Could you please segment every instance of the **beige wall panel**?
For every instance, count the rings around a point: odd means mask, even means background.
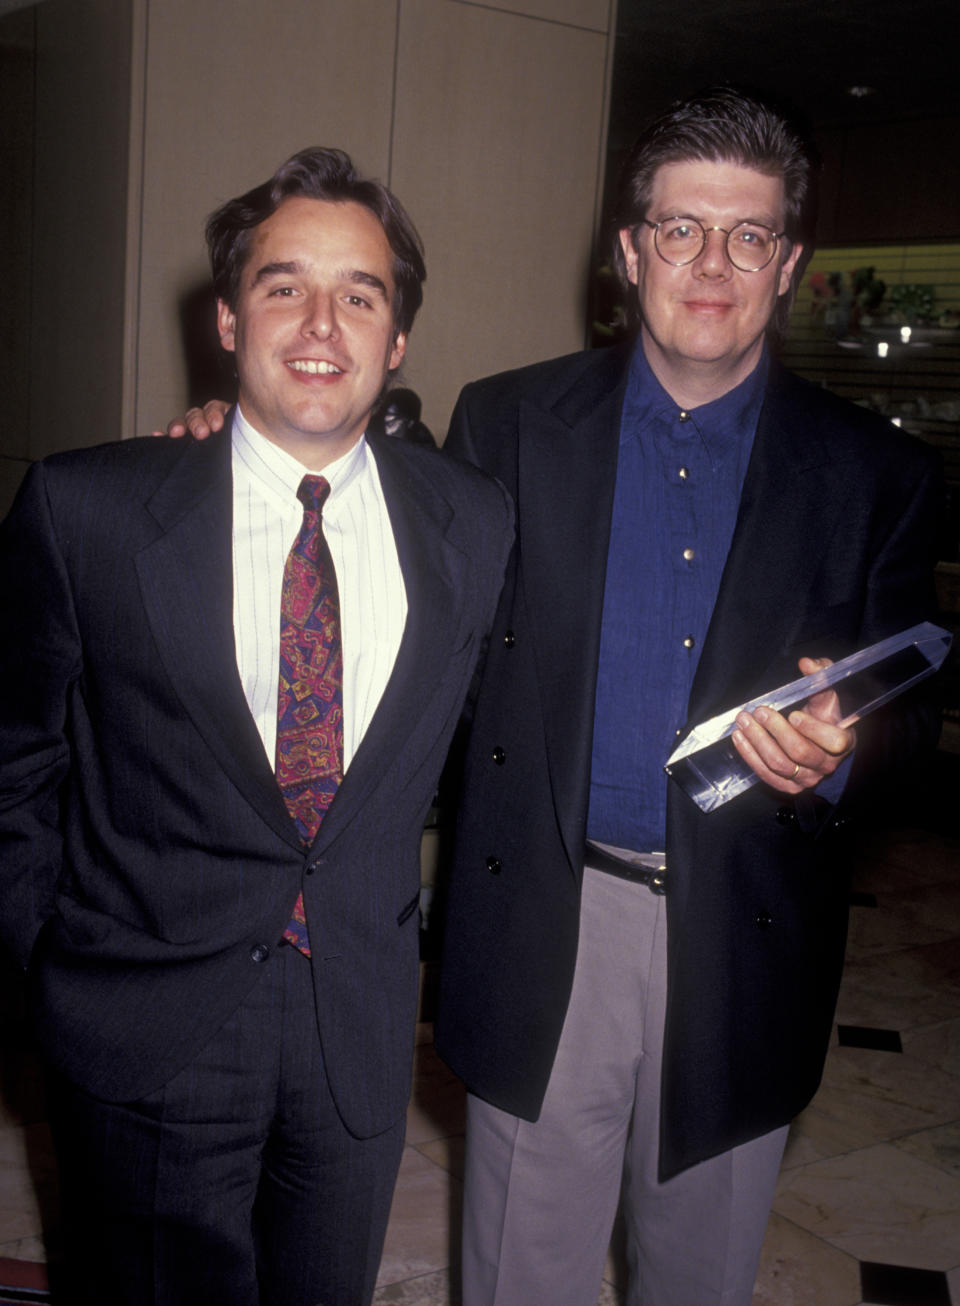
[[[140,273],[140,329],[137,344],[136,433],[142,433],[182,411],[189,394],[180,315],[183,298],[209,279],[202,234],[205,218],[218,203],[266,178],[291,152],[315,143],[347,148],[361,169],[387,179],[396,23],[396,0],[149,0]]]
[[[36,459],[58,449],[88,445],[118,436],[121,396],[130,68],[130,5],[120,0],[48,0],[37,6],[36,157],[33,256],[29,448],[10,451]]]
[[[604,128],[606,35],[444,0],[403,0],[399,54],[393,185],[416,219],[426,244],[428,271],[425,306],[412,336],[405,375],[424,400],[424,419],[439,437],[444,433],[456,394],[464,382],[487,373],[581,348],[585,337],[586,292]]]
[[[606,32],[608,28],[610,7],[609,0],[495,0],[489,7],[520,15],[524,15],[560,23]],[[484,7],[479,0],[452,0],[451,2]]]
[[[34,170],[34,15],[29,10],[0,15],[0,153],[0,285],[3,305],[0,314],[0,455],[27,458],[29,447],[29,394],[31,370],[29,323],[31,319],[31,253],[33,229],[32,187]]]

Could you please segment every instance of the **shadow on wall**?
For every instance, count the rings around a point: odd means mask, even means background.
[[[179,305],[179,316],[182,348],[186,368],[188,404],[193,405],[203,403],[214,397],[233,400],[236,396],[236,376],[232,357],[221,348],[216,325],[216,302],[210,281],[203,281],[188,289],[181,298]]]

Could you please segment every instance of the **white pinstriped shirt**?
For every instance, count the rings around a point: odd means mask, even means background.
[[[344,771],[350,764],[379,703],[396,659],[407,615],[406,595],[394,538],[375,460],[364,437],[349,451],[321,471],[331,486],[321,520],[338,579],[343,655]],[[308,468],[255,430],[236,409],[232,432],[234,623],[237,664],[244,692],[272,767],[275,763],[282,580],[286,559],[300,529],[304,510],[295,493]]]

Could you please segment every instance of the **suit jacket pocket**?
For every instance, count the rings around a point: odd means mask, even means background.
[[[403,926],[419,908],[420,895],[419,890],[416,894],[397,916],[397,922],[398,926]]]
[[[42,952],[45,941],[44,936],[49,934],[55,922],[55,917],[48,917],[42,924],[34,940],[26,966],[24,971],[29,972],[35,968]]]

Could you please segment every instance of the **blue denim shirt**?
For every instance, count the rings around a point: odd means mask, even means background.
[[[736,520],[740,497],[763,401],[769,364],[766,353],[749,377],[721,398],[688,411],[680,409],[657,381],[639,343],[633,355],[622,414],[615,493],[604,595],[588,819],[589,838],[639,850],[664,849],[667,777],[662,769],[686,720],[688,698],[717,595]]]

